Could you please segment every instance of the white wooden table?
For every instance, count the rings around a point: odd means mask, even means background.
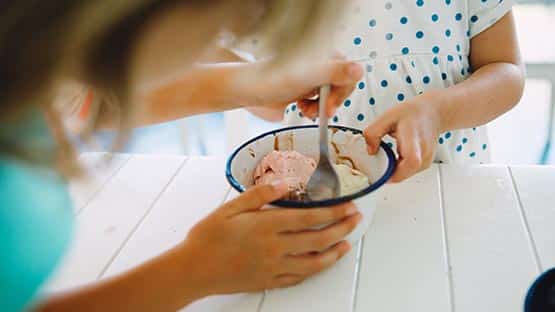
[[[530,284],[539,273],[555,265],[555,167],[458,166],[436,165],[430,169],[402,184],[385,186],[378,194],[378,205],[373,224],[363,239],[353,251],[332,268],[296,287],[262,293],[210,297],[190,305],[185,311],[267,312],[278,311],[474,311],[522,311],[523,298]],[[234,195],[224,177],[224,158],[191,158],[168,156],[116,155],[109,167],[91,169],[91,180],[72,183],[71,191],[74,198],[77,228],[74,243],[60,270],[47,287],[47,291],[55,291],[94,281],[132,267],[174,245],[184,238],[190,227],[210,211]],[[80,159],[91,168],[101,159],[102,154],[85,154]]]

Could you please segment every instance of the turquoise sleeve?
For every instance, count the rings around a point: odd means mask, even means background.
[[[68,244],[71,235],[72,215],[71,201],[65,181],[53,172],[49,170],[30,167],[24,164],[14,161],[0,158],[0,311],[7,312],[23,310],[31,304],[40,287],[54,270]]]

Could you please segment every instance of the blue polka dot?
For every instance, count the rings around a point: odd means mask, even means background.
[[[389,142],[387,144],[388,147],[393,148],[393,143]]]
[[[446,132],[445,134],[445,138],[448,139],[452,136],[452,133],[450,132]]]
[[[338,116],[334,116],[333,118],[333,122],[337,123],[338,121]]]
[[[434,65],[438,65],[439,63],[439,61],[438,57],[434,57],[433,59],[433,63]]]
[[[446,80],[447,78],[447,74],[446,73],[442,73],[441,76],[442,76],[442,80]]]
[[[400,93],[397,95],[397,100],[400,101],[404,101],[405,97],[404,94]]]
[[[374,98],[372,96],[369,100],[369,104],[371,105],[375,105],[376,102]]]
[[[289,113],[289,109],[286,109],[285,114],[288,114]]]
[[[402,47],[401,53],[405,55],[409,53],[409,49],[408,47],[404,47],[403,49]]]
[[[416,66],[414,61],[411,61],[411,65],[414,69]]]
[[[407,76],[406,78],[406,82],[409,84],[413,83],[412,82],[412,80],[410,76]]]
[[[359,82],[358,87],[358,88],[362,90],[363,89],[365,88],[365,83],[363,82]]]
[[[439,20],[439,16],[437,14],[433,14],[431,17],[431,18],[433,22],[437,22]]]
[[[387,87],[388,85],[388,84],[387,80],[382,80],[380,84],[381,84],[382,87]]]
[[[457,13],[455,16],[456,21],[461,21],[462,19],[462,15],[461,13]]]
[[[408,19],[407,17],[403,17],[400,19],[400,23],[403,24],[407,24],[408,20]]]
[[[422,7],[424,5],[424,1],[422,0],[417,0],[416,3],[416,4],[418,7]]]
[[[468,139],[466,137],[462,139],[462,143],[464,144],[468,143]]]
[[[456,148],[457,153],[458,152],[461,152],[463,148],[462,145],[458,145]]]
[[[367,65],[366,68],[367,72],[372,72],[373,70],[373,69],[372,65]]]
[[[385,35],[386,40],[392,40],[393,38],[393,34],[391,33],[389,33]]]
[[[359,113],[357,116],[357,120],[359,121],[363,121],[365,117],[364,116],[362,113]]]
[[[443,144],[444,143],[444,139],[440,137],[438,140],[439,144]]]
[[[453,62],[454,61],[454,57],[452,55],[448,55],[447,58],[447,59],[449,62]]]
[[[293,104],[291,107],[291,111],[294,111],[292,112],[296,111],[297,107],[296,104]]]
[[[450,29],[447,29],[445,32],[445,36],[447,37],[451,37],[451,33],[452,34]]]
[[[460,74],[464,76],[465,74],[466,73],[464,67],[462,70],[461,68]]]
[[[466,36],[469,37],[470,37],[470,30],[467,30],[466,32]]]
[[[303,116],[302,112],[299,112],[298,115],[300,118],[303,118]]]
[[[355,45],[360,45],[362,41],[363,40],[359,37],[354,38],[354,41],[353,41]]]
[[[440,49],[438,46],[434,46],[432,49],[432,52],[435,54],[439,53]]]
[[[479,18],[477,17],[479,16],[473,15],[470,20],[471,20],[472,23],[476,23],[478,20]]]
[[[423,81],[424,84],[429,84],[431,79],[430,78],[429,76],[424,76],[422,81]]]
[[[377,20],[373,19],[369,21],[369,26],[371,27],[375,27],[376,25],[376,21]]]
[[[346,107],[349,107],[352,103],[350,99],[348,99],[344,102],[344,106]]]
[[[424,37],[424,33],[422,31],[418,31],[417,33],[416,31],[416,38],[420,39]]]
[[[468,155],[472,158],[474,158],[476,155],[476,153],[474,152],[472,152]]]
[[[456,49],[459,53],[461,50],[461,48],[459,44],[456,45]]]
[[[487,144],[483,144],[482,147],[483,150],[486,150],[487,148]]]
[[[445,0],[446,5],[450,5],[452,1],[453,0]]]
[[[478,128],[474,127],[472,129],[473,131],[477,131],[475,130]]]
[[[394,64],[390,64],[390,70],[392,71],[396,71],[397,69],[397,65],[393,63]]]
[[[462,61],[462,55],[459,54],[458,57],[459,60]]]

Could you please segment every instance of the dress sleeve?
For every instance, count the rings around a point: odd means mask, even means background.
[[[514,0],[468,0],[468,12],[469,36],[472,38],[493,25],[511,10]]]

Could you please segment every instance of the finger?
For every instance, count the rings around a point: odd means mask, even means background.
[[[352,94],[355,88],[355,84],[344,86],[332,86],[331,91],[326,104],[326,113],[329,119],[334,115],[336,110],[345,100],[348,97]]]
[[[308,100],[304,99],[306,100],[298,100],[297,105],[303,114],[309,118],[314,118],[318,117],[318,101]]]
[[[294,233],[283,233],[281,238],[284,240],[285,251],[288,253],[299,254],[303,254],[311,252],[320,252],[328,249],[332,246],[345,239],[345,237],[355,229],[362,219],[362,215],[359,213],[348,217],[339,222],[329,225],[324,228],[317,230],[310,230]]]
[[[236,198],[223,205],[221,209],[228,217],[244,212],[258,210],[265,205],[281,198],[287,194],[288,190],[288,184],[282,181],[277,181],[271,184],[258,185],[251,188]]]
[[[285,260],[285,267],[287,271],[296,273],[296,274],[308,276],[315,274],[322,271],[336,263],[340,259],[351,250],[351,245],[346,241],[342,241],[327,250],[320,253],[315,253],[293,256],[288,256]]]
[[[263,216],[268,223],[277,232],[285,233],[286,232],[297,232],[332,223],[335,223],[358,212],[356,206],[351,202],[335,206],[324,208],[302,209],[274,209],[265,211]]]
[[[421,149],[419,136],[415,135],[415,131],[404,130],[399,132],[397,141],[398,147],[398,152],[401,160],[390,180],[391,182],[396,183],[400,182],[420,171],[423,163],[422,151]]]
[[[306,95],[302,97],[303,99],[312,100],[318,100],[319,96],[319,88],[315,88],[310,92],[306,94]]]
[[[368,146],[368,150],[369,154],[373,155],[377,153],[382,139],[385,135],[391,133],[394,129],[396,125],[397,121],[393,114],[387,112],[380,117],[366,128],[364,129],[363,134],[365,139]]]
[[[334,62],[330,62],[328,71],[328,75],[324,75],[324,77],[328,77],[328,81],[321,84],[329,83],[333,86],[340,86],[351,85],[355,84],[362,79],[363,75],[363,69],[361,65],[356,63],[343,61],[338,61]]]
[[[271,289],[276,288],[282,288],[294,286],[300,283],[306,279],[306,275],[292,274],[283,274],[276,276],[271,283],[272,284],[268,287]]]

